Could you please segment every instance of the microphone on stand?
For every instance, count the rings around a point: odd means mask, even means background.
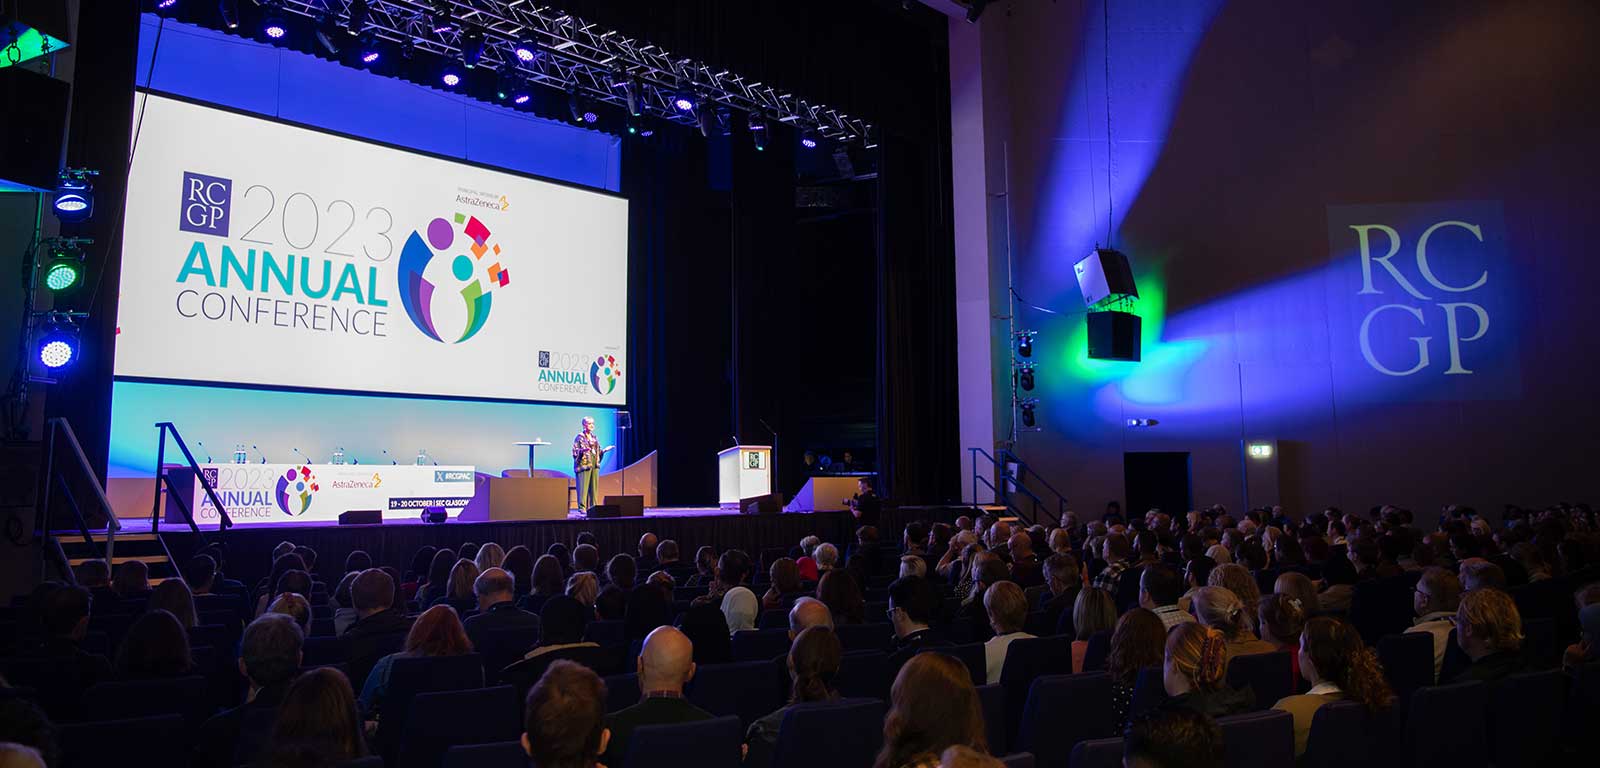
[[[206,458],[205,463],[214,463],[212,458],[208,451],[204,447],[203,441],[197,441],[196,445],[200,450],[206,454]]]
[[[398,463],[389,453],[386,448],[382,450],[382,455],[391,459],[391,465],[398,465]]]
[[[297,455],[304,461],[307,466],[313,463],[311,460],[296,447],[292,447],[292,451]]]
[[[255,444],[250,447],[255,451],[256,449],[261,458],[260,464],[266,464],[267,462],[265,455],[259,449]]]
[[[734,446],[738,446],[740,443],[738,436],[734,434],[730,437],[732,437],[732,442]]]

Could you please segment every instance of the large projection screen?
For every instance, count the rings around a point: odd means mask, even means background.
[[[142,92],[140,120],[125,212],[115,368],[117,377],[301,389],[610,405],[625,403],[627,201],[611,194],[557,184]]]

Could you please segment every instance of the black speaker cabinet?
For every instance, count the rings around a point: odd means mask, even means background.
[[[781,497],[777,494],[769,494],[760,496],[741,499],[740,508],[742,514],[751,515],[776,515],[781,512],[782,504]]]
[[[341,513],[338,518],[338,524],[342,526],[347,525],[370,525],[381,524],[383,520],[382,509],[366,509],[364,510],[349,510]]]
[[[1087,316],[1088,338],[1088,357],[1092,359],[1130,361],[1139,361],[1141,357],[1141,318],[1134,314],[1117,311],[1090,312]]]
[[[620,517],[642,517],[644,513],[643,495],[606,495],[603,500],[605,505],[616,505],[620,510]]]
[[[0,106],[7,116],[4,130],[0,130],[0,181],[41,190],[56,189],[66,125],[69,85],[65,82],[15,66],[0,68]],[[0,45],[0,56],[5,55],[4,45]],[[0,13],[0,26],[6,22]]]
[[[622,509],[618,504],[599,504],[590,508],[587,513],[587,518],[592,519],[602,519],[617,518],[622,515]]]
[[[1122,252],[1110,249],[1097,249],[1088,256],[1074,265],[1074,272],[1086,305],[1092,307],[1104,300],[1114,297],[1139,297],[1127,257]]]

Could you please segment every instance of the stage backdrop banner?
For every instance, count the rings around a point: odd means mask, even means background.
[[[411,152],[142,92],[134,114],[140,116],[125,213],[115,375],[125,377],[312,389],[614,405],[624,404],[627,201],[618,197]]]
[[[341,513],[350,510],[381,509],[385,519],[417,520],[426,508],[444,508],[450,517],[456,517],[471,500],[475,489],[475,469],[469,466],[250,464],[200,464],[201,473],[210,481],[234,524],[238,525],[336,521]],[[196,509],[196,522],[202,525],[217,525],[219,515],[196,476],[192,487],[191,509]]]

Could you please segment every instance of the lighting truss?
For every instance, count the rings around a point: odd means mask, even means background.
[[[415,49],[451,59],[460,57],[463,30],[481,31],[485,44],[477,68],[518,74],[533,83],[563,91],[572,86],[594,100],[627,108],[629,78],[641,85],[637,101],[647,114],[691,127],[697,124],[696,115],[673,109],[673,95],[687,90],[698,94],[698,107],[735,109],[839,142],[862,141],[868,148],[876,144],[874,126],[867,121],[799,97],[790,92],[687,57],[678,56],[654,44],[622,35],[557,9],[522,0],[446,0],[456,22],[451,29],[436,32],[430,16],[439,4],[417,0],[367,0],[365,28],[386,41],[413,43]],[[283,0],[280,10],[317,20],[329,14],[342,23],[349,22],[351,5],[362,5],[361,0]],[[531,40],[539,43],[539,54],[530,62],[519,61],[512,50],[519,41]]]

